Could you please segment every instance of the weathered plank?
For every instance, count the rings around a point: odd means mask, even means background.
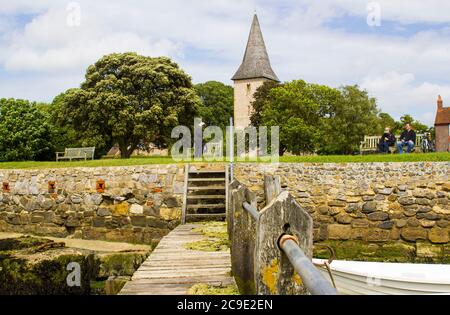
[[[229,251],[209,252],[189,250],[185,248],[185,244],[205,239],[204,235],[192,231],[201,224],[186,224],[178,227],[161,240],[159,244],[147,259],[134,274],[131,281],[127,282],[119,294],[124,295],[185,295],[191,286],[200,283],[205,283],[213,285],[228,285],[235,282],[231,275],[231,260]]]

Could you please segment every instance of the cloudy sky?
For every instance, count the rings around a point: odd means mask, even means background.
[[[76,1],[54,0],[0,0],[0,97],[24,98],[37,101],[49,101],[68,88],[79,86],[82,81],[86,68],[106,53],[132,51],[151,56],[167,55],[175,59],[192,77],[194,82],[217,80],[229,84],[242,59],[253,13],[257,10],[271,59],[273,68],[282,81],[297,79],[339,87],[345,84],[359,84],[376,97],[381,108],[396,118],[408,112],[426,124],[433,125],[437,95],[441,94],[446,102],[450,103],[450,0],[382,0],[376,1],[354,0],[152,0],[82,0]]]

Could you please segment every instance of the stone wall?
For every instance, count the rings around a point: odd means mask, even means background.
[[[158,240],[178,224],[180,220],[184,182],[184,165],[151,165],[134,167],[83,168],[28,170],[0,170],[0,181],[2,185],[0,193],[0,231],[17,232],[65,237],[146,243]],[[97,182],[104,183],[104,187],[99,187]],[[49,187],[49,183],[53,183],[54,187]]]
[[[334,240],[358,240],[373,243],[395,241],[407,243],[425,242],[429,244],[450,244],[449,234],[450,230],[450,184],[449,180],[450,162],[437,162],[435,163],[396,163],[332,164],[288,164],[282,163],[277,165],[261,164],[237,164],[235,171],[237,179],[259,194],[258,200],[261,207],[264,206],[263,186],[263,174],[280,175],[282,188],[287,189],[312,216],[314,220],[314,237],[316,242]]]

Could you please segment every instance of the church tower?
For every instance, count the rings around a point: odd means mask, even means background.
[[[255,13],[253,20],[243,61],[241,65],[232,79],[234,82],[234,124],[237,129],[242,129],[250,125],[250,117],[252,108],[251,104],[254,99],[254,94],[258,88],[266,81],[274,81],[279,82],[278,78],[272,69],[261,30],[257,15]]]

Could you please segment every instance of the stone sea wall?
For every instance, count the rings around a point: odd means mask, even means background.
[[[438,247],[432,250],[446,250],[450,252],[450,207],[450,162],[437,162],[435,163],[396,163],[332,164],[288,164],[282,163],[277,165],[261,164],[237,164],[235,170],[236,178],[257,193],[260,207],[264,206],[263,178],[265,174],[280,176],[282,188],[287,190],[293,195],[303,208],[311,214],[314,220],[314,238],[316,242],[327,241],[357,241],[375,243],[396,241],[406,243],[447,244],[445,249]]]
[[[184,165],[151,165],[149,166],[94,168],[80,168],[25,170],[0,170],[0,181],[2,185],[0,193],[0,231],[16,232],[65,237],[146,243],[158,240],[180,223],[184,180]]]

